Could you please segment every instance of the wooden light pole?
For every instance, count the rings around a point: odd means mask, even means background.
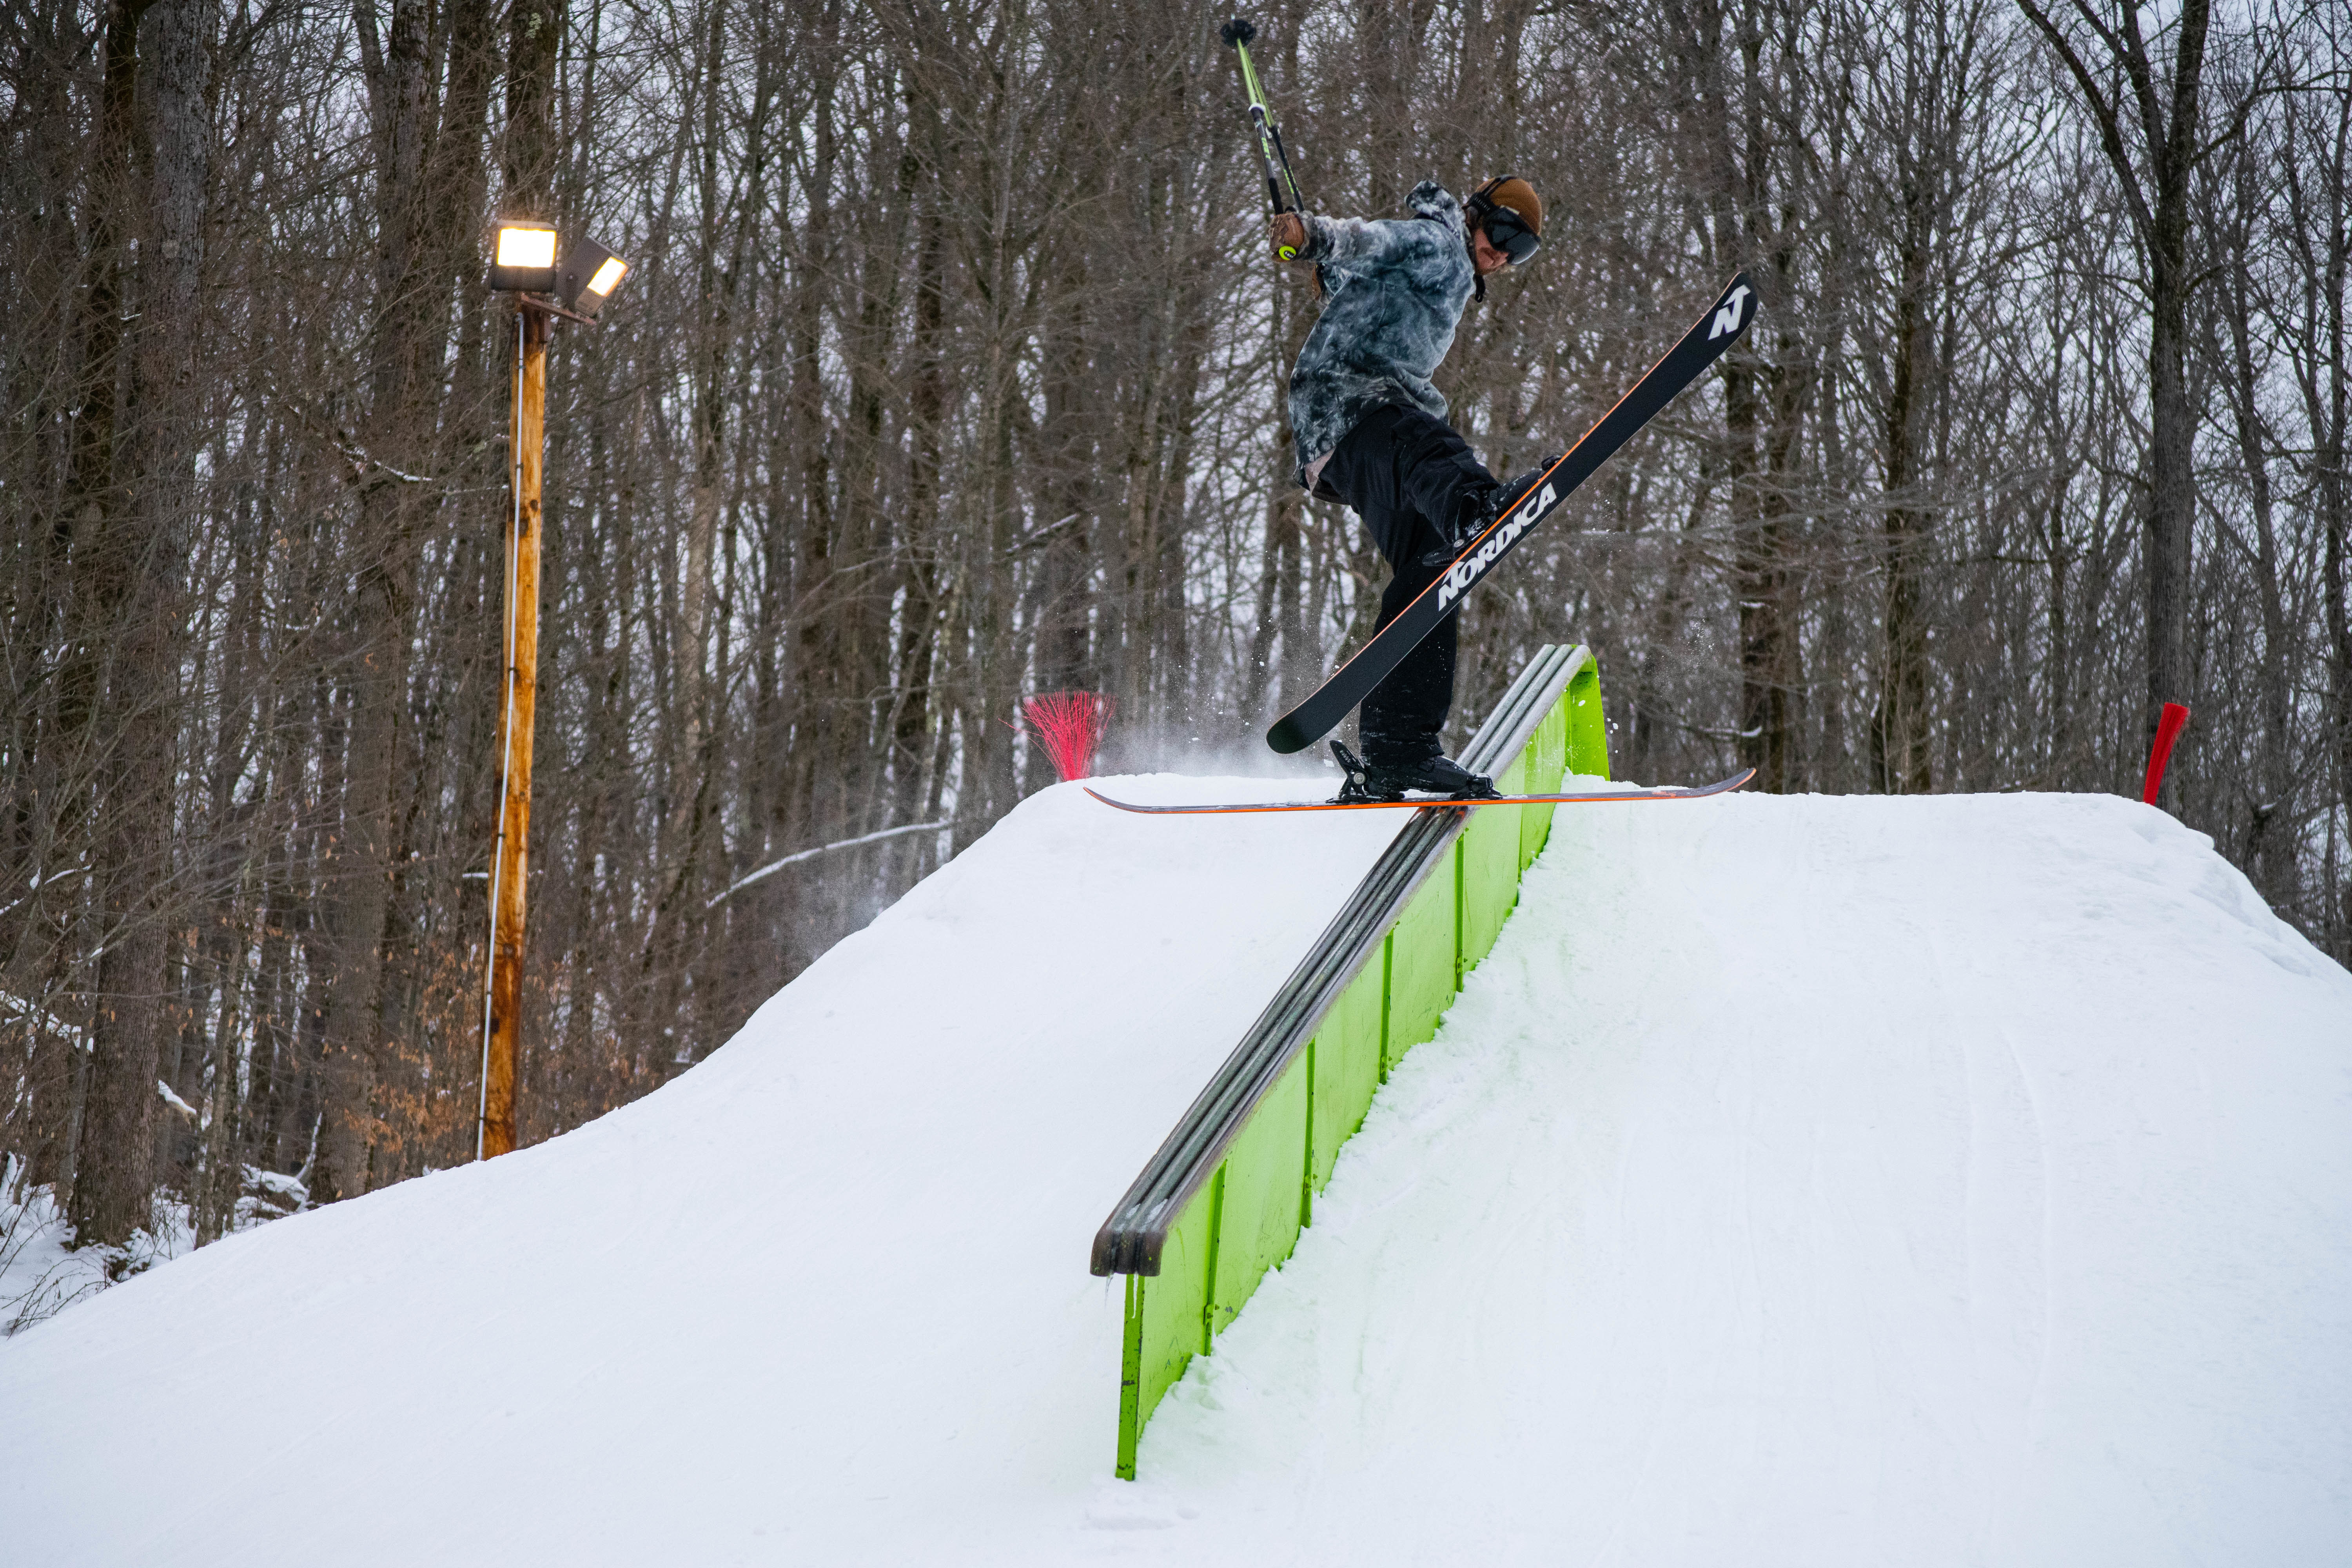
[[[499,226],[489,286],[516,295],[516,341],[510,506],[505,595],[504,683],[498,728],[500,783],[499,816],[489,882],[490,931],[482,1028],[482,1058],[477,1157],[484,1160],[516,1148],[515,1076],[519,1049],[528,870],[527,847],[531,784],[542,524],[541,490],[549,343],[555,318],[592,326],[629,265],[594,239],[578,236],[559,258],[558,237],[551,225],[520,219]]]
[[[490,877],[490,952],[484,1019],[484,1053],[478,1135],[478,1160],[492,1157],[515,1148],[514,1076],[519,1035],[528,868],[527,848],[534,732],[547,348],[552,321],[550,311],[526,298],[518,298],[518,354],[513,402],[511,523],[507,553],[504,657],[506,679],[499,725],[502,783],[499,823]]]

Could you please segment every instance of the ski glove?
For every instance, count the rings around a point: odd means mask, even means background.
[[[1294,211],[1274,215],[1269,223],[1269,241],[1276,259],[1297,264],[1307,261],[1306,251],[1309,241],[1308,230],[1300,215]]]

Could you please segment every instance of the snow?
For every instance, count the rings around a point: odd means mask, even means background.
[[[2352,980],[2276,920],[2208,844],[2150,808],[2109,798],[1735,799],[1709,808],[1565,814],[1515,917],[1434,1041],[1407,1058],[1344,1155],[1297,1253],[1162,1408],[1144,1442],[1140,1469],[1198,1512],[1197,1552],[1296,1535],[1338,1560],[1721,1563],[2322,1563],[2352,1556]]]
[[[74,1227],[59,1210],[55,1192],[46,1185],[26,1187],[16,1196],[18,1171],[10,1161],[0,1161],[0,1339],[16,1333],[102,1291],[114,1283],[193,1252],[195,1242],[194,1216],[188,1204],[170,1193],[157,1195],[150,1226],[135,1231],[127,1245],[73,1247]],[[247,1165],[243,1166],[244,1186],[227,1218],[231,1232],[249,1228],[299,1210],[308,1201],[308,1188],[296,1177]]]
[[[200,1114],[197,1110],[172,1089],[167,1082],[159,1078],[157,1084],[160,1096],[171,1109],[193,1120],[197,1120]]]
[[[120,1269],[130,1262],[144,1268],[184,1251],[168,1226],[161,1237],[146,1230],[135,1233],[131,1248],[72,1250],[72,1228],[58,1209],[53,1191],[46,1185],[26,1189],[20,1197],[10,1197],[11,1183],[0,1182],[0,1337],[12,1334],[107,1288],[109,1265]],[[0,1542],[5,1539],[5,1523],[0,1523]]]
[[[1762,798],[1563,810],[1513,919],[1439,1033],[1402,1064],[1340,1163],[1296,1254],[1160,1408],[1132,1485],[1112,1480],[1120,1294],[1084,1270],[1100,1217],[1397,826],[1383,814],[1156,819],[1108,812],[1066,786],[1045,792],[776,995],[730,1046],[659,1093],[552,1143],[267,1226],[173,1261],[0,1346],[0,1561],[103,1564],[1559,1561],[1601,1563],[2321,1562],[2352,1558],[2352,980],[2274,919],[2207,842],[2149,808],[2109,797]],[[1313,795],[1317,782],[1112,780],[1136,800]]]

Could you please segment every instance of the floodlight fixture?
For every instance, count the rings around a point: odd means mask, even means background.
[[[565,247],[555,292],[560,304],[593,321],[628,270],[628,263],[596,240],[583,237]]]
[[[497,290],[541,293],[551,292],[557,285],[558,233],[551,225],[525,220],[501,222],[497,228],[493,260],[489,274],[489,287]]]

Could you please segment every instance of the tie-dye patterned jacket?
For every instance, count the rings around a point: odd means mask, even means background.
[[[1325,297],[1321,315],[1304,344],[1289,382],[1289,410],[1301,485],[1308,466],[1329,452],[1368,411],[1384,404],[1410,404],[1443,418],[1448,406],[1430,379],[1449,349],[1475,283],[1460,203],[1440,184],[1425,180],[1407,198],[1414,218],[1384,220],[1307,216],[1307,258],[1317,263]]]

